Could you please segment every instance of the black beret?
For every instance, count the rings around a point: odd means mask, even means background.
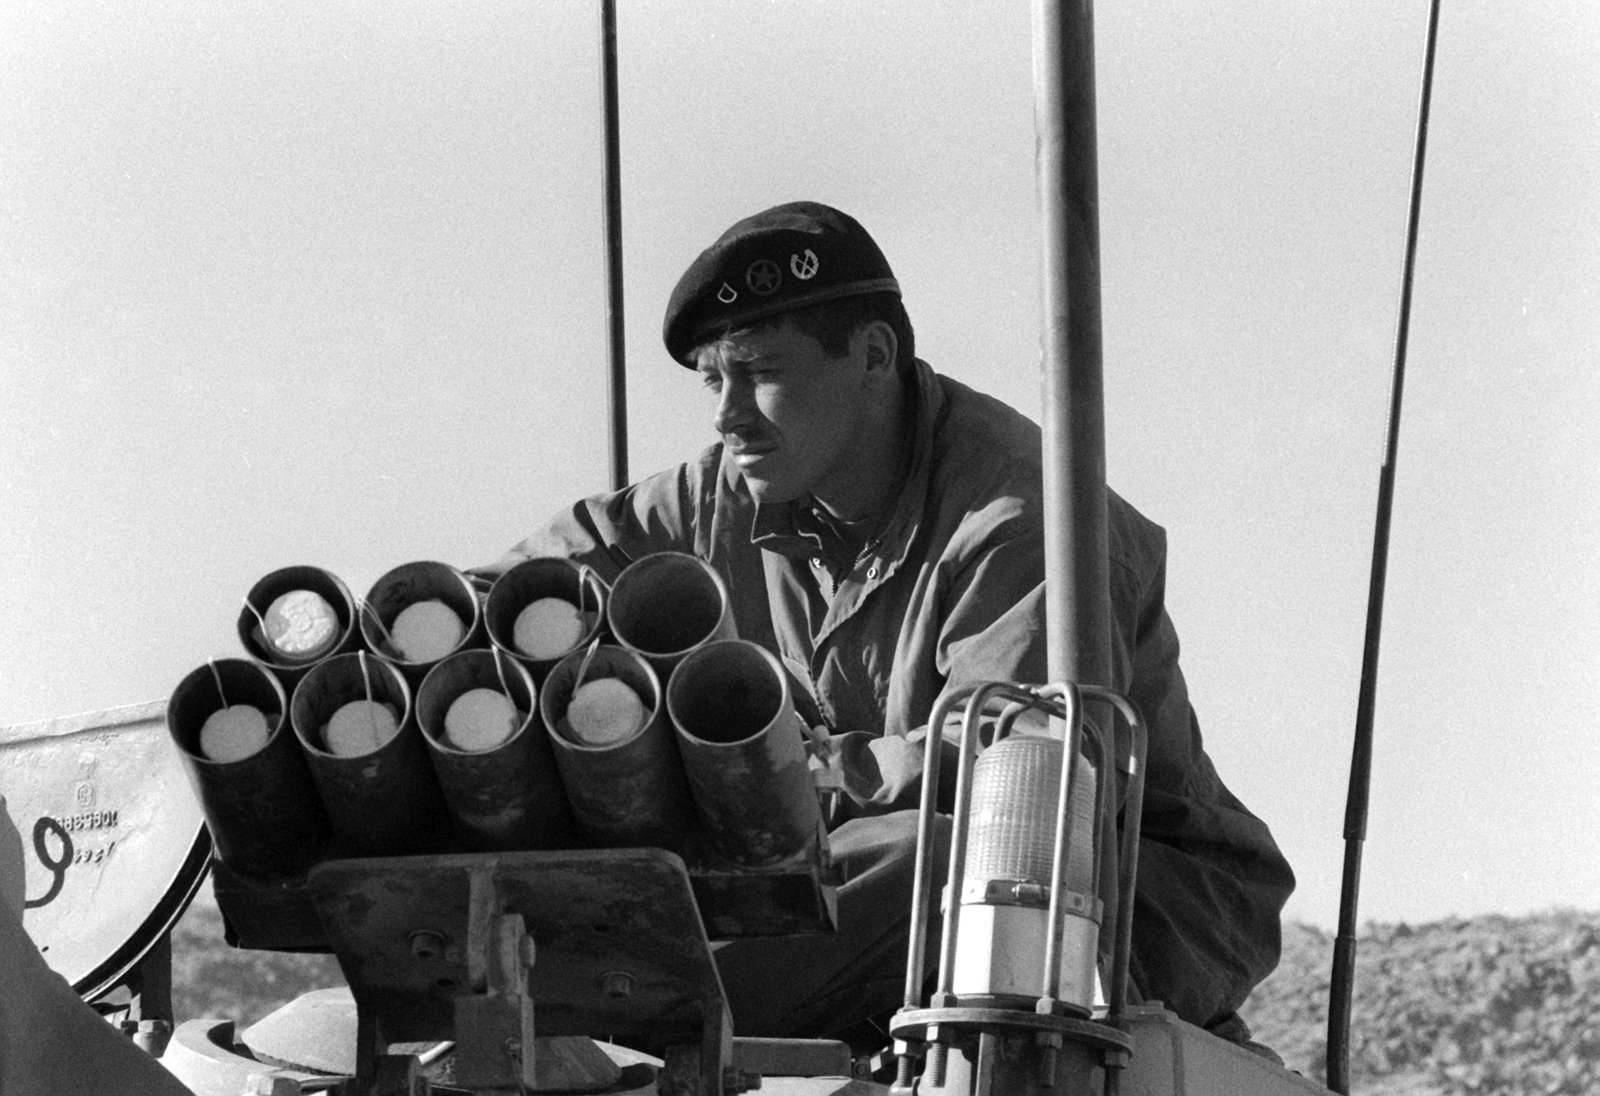
[[[695,260],[676,284],[668,304],[663,327],[665,346],[673,358],[691,367],[690,353],[710,336],[762,319],[830,300],[875,293],[899,294],[899,287],[881,250],[857,220],[821,203],[797,202],[777,206],[737,222]]]

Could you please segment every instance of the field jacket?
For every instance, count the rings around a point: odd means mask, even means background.
[[[904,485],[894,510],[852,565],[833,573],[798,504],[760,506],[751,498],[719,442],[689,462],[614,492],[587,498],[555,516],[487,572],[533,556],[564,556],[588,563],[609,581],[632,559],[663,549],[690,552],[710,562],[729,585],[737,633],[779,654],[799,688],[801,713],[827,730],[826,761],[842,771],[846,792],[840,819],[915,807],[921,782],[922,750],[914,745],[940,692],[970,682],[1047,680],[1040,430],[1025,415],[918,362],[913,381],[915,423]],[[1178,638],[1164,607],[1165,534],[1109,489],[1107,503],[1112,683],[1141,710],[1150,733],[1132,975],[1143,997],[1159,999],[1198,1024],[1231,1012],[1278,961],[1280,909],[1294,881],[1268,830],[1222,784],[1205,752],[1178,661]]]

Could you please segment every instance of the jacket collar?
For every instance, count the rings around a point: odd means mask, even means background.
[[[891,516],[866,548],[881,582],[898,568],[918,532],[927,501],[933,461],[934,439],[939,422],[946,409],[943,390],[930,366],[918,358],[909,377],[914,420],[911,433],[912,445],[910,464]],[[773,505],[755,504],[749,540],[758,547],[797,559],[814,559],[823,546],[819,536],[807,528],[810,524],[801,513],[802,500]]]

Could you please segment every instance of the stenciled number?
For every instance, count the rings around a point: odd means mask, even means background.
[[[66,830],[56,819],[47,816],[38,818],[33,828],[33,846],[40,863],[52,876],[50,884],[43,896],[36,899],[25,899],[24,908],[36,908],[48,904],[58,896],[63,887],[67,868],[74,861],[74,847],[70,836]],[[60,844],[60,855],[52,858],[47,836],[53,832]]]
[[[97,864],[103,862],[113,849],[116,842],[113,842],[109,845],[94,849],[78,849],[71,860],[73,864]]]

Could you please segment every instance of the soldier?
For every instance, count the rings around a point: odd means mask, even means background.
[[[841,771],[845,792],[830,823],[833,857],[843,867],[838,936],[732,940],[716,953],[737,1032],[746,1035],[862,1035],[861,1024],[895,1011],[902,995],[915,824],[926,720],[941,692],[969,682],[1046,680],[1040,433],[1017,411],[933,370],[915,356],[913,332],[889,263],[854,219],[825,205],[799,202],[775,207],[736,223],[690,265],[670,297],[663,332],[669,355],[698,374],[714,406],[715,442],[694,459],[616,492],[582,500],[513,549],[490,573],[534,556],[568,556],[613,577],[627,561],[660,550],[691,552],[710,562],[728,583],[738,634],[779,654],[797,684],[802,716],[817,727],[816,761]],[[1150,738],[1131,975],[1136,992],[1227,1038],[1249,1041],[1236,1009],[1279,960],[1279,913],[1294,880],[1267,829],[1220,782],[1205,752],[1178,664],[1178,639],[1164,608],[1165,533],[1109,490],[1107,494],[1114,682],[1146,716]]]

